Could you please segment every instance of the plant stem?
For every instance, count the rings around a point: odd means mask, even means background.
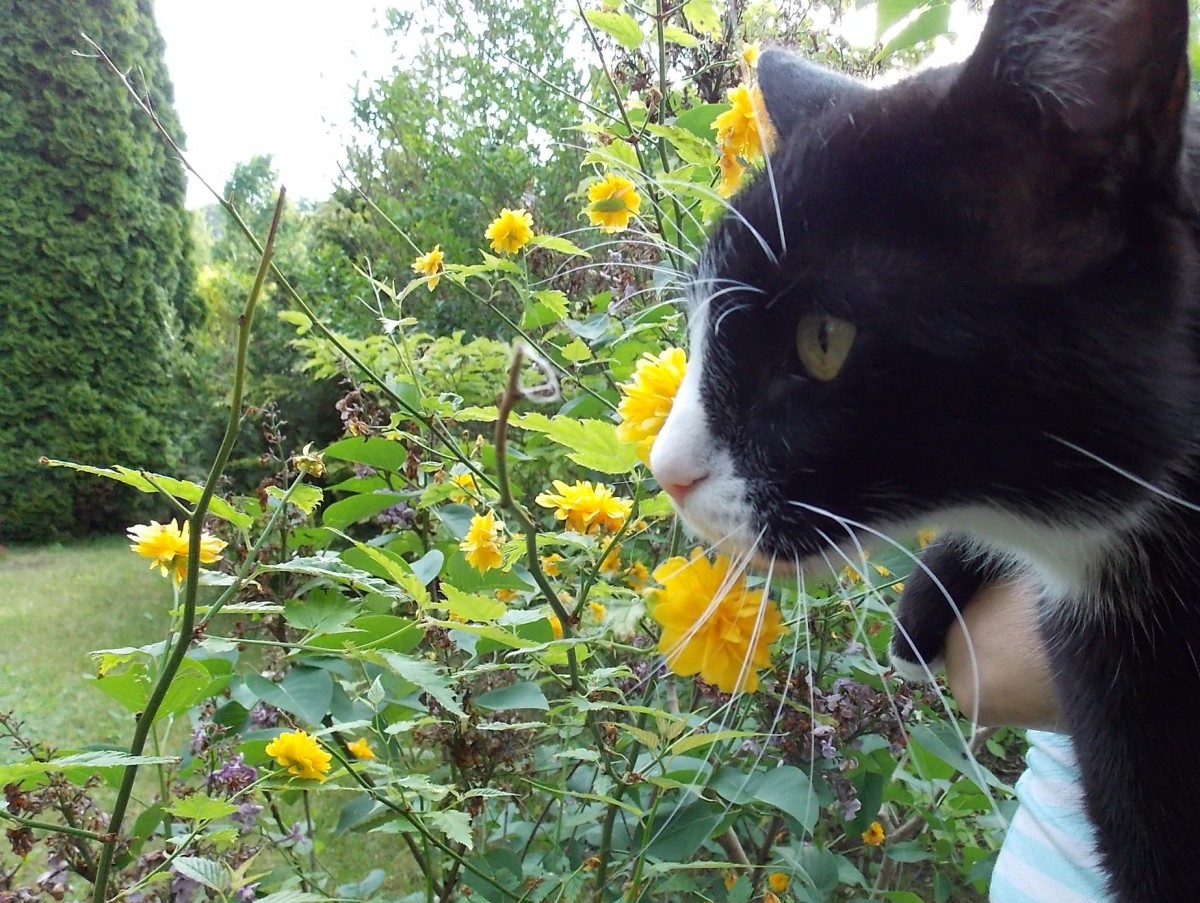
[[[281,188],[254,282],[238,321],[237,355],[225,434],[189,522],[189,549],[183,612],[176,641],[169,651],[165,666],[142,712],[138,714],[130,751],[130,756],[141,756],[157,714],[192,641],[198,588],[200,548],[205,517],[218,480],[227,463],[236,439],[240,422],[247,356],[254,313],[268,271],[286,195]],[[102,851],[93,892],[92,903],[103,903],[108,897],[108,878],[138,771],[138,765],[130,765],[125,770],[110,820],[110,838]]]

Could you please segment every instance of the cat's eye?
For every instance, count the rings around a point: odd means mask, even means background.
[[[796,338],[797,355],[808,372],[815,378],[824,382],[830,381],[838,375],[855,340],[857,330],[854,324],[829,315],[813,313],[802,317],[797,325]]]

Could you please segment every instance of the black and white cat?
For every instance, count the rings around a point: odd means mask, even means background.
[[[907,674],[936,659],[955,612],[988,577],[1019,572],[1040,589],[1039,625],[1052,657],[1057,694],[1076,746],[1089,810],[1115,895],[1123,903],[1183,903],[1200,899],[1194,824],[1200,815],[1200,227],[1192,172],[1199,149],[1189,140],[1186,0],[995,0],[978,47],[967,62],[878,90],[810,66],[779,50],[762,54],[758,78],[780,139],[766,171],[733,200],[702,256],[690,313],[691,365],[652,455],[652,469],[688,526],[715,543],[788,563],[916,525],[935,523],[951,532],[925,554],[900,603],[893,661]]]

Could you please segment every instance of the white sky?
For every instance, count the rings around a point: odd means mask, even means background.
[[[290,197],[324,199],[332,190],[350,122],[354,82],[386,74],[391,68],[391,42],[374,26],[390,3],[380,0],[157,0],[154,13],[166,43],[166,63],[175,88],[175,105],[187,138],[187,159],[218,192],[236,164],[258,154],[270,154]],[[197,207],[214,200],[193,178],[188,188],[188,207]]]
[[[166,42],[166,63],[175,88],[175,105],[187,137],[187,159],[218,192],[236,164],[259,154],[269,154],[292,198],[325,199],[333,188],[350,130],[354,83],[373,80],[392,70],[392,41],[377,27],[387,6],[404,6],[402,0],[159,0],[154,4],[157,22]],[[974,42],[983,17],[966,15],[962,4],[954,4],[954,27],[964,39],[955,51],[940,47],[939,63],[963,54]],[[852,41],[868,44],[874,39],[874,6],[855,9],[846,22],[845,32]],[[214,200],[193,177],[188,184],[188,207],[204,206]]]

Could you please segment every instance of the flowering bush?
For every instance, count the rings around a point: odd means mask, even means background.
[[[885,665],[887,608],[912,555],[898,544],[876,560],[848,559],[840,577],[754,576],[724,556],[689,551],[644,463],[687,367],[671,280],[744,168],[757,166],[768,127],[751,81],[752,52],[727,65],[729,103],[704,104],[679,52],[661,57],[658,88],[614,85],[610,112],[580,126],[591,140],[577,234],[543,235],[528,209],[502,209],[479,233],[490,249],[472,260],[446,260],[436,235],[413,237],[412,277],[399,285],[373,278],[381,332],[358,340],[331,334],[296,295],[293,320],[316,369],[346,365],[356,382],[339,404],[347,435],[322,451],[300,450],[254,498],[214,496],[240,416],[240,377],[256,293],[248,299],[227,440],[204,485],[119,468],[72,467],[167,496],[185,520],[130,527],[131,546],[177,585],[175,621],[165,644],[95,651],[96,687],[138,715],[129,751],[39,755],[0,767],[11,844],[27,851],[36,832],[55,831],[53,887],[76,875],[94,884],[93,899],[364,899],[380,896],[383,872],[338,887],[315,862],[334,836],[370,832],[388,837],[421,879],[388,891],[388,899],[697,901],[964,900],[984,886],[996,844],[998,779],[965,752],[964,732],[938,693],[902,686]],[[647,21],[614,6],[584,12],[597,53],[636,71],[649,47],[714,45],[720,24],[697,2]],[[450,284],[475,294],[516,349],[496,366],[494,340],[419,339],[419,306]],[[110,814],[46,821],[66,785],[86,794],[117,769],[123,776]],[[570,295],[553,274],[579,266],[594,271],[594,291]],[[191,728],[182,750],[164,750],[171,718]],[[158,773],[158,790],[132,795],[139,767]],[[455,391],[465,368],[493,390]]]

